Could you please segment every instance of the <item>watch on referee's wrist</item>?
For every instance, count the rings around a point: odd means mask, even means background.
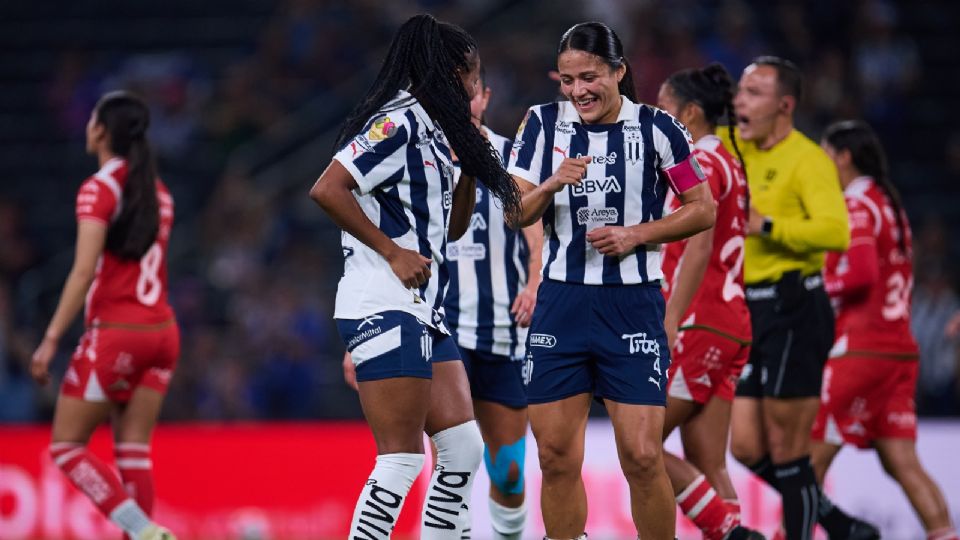
[[[769,237],[772,235],[773,227],[773,219],[767,215],[763,220],[760,232],[761,237]]]

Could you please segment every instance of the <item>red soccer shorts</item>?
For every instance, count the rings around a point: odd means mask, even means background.
[[[918,362],[892,359],[870,358],[848,356],[831,359],[827,362],[824,373],[821,404],[812,433],[812,439],[836,445],[847,443],[862,448],[869,448],[874,439],[885,438],[916,439],[916,420],[914,396],[917,380]]]
[[[61,391],[63,395],[90,401],[128,402],[135,387],[145,386],[165,394],[179,355],[179,331],[175,322],[161,328],[145,330],[107,326],[88,328],[75,351],[63,380]]]
[[[750,345],[707,329],[691,328],[678,333],[669,370],[668,396],[705,405],[713,395],[728,402],[733,400],[739,376],[749,357]]]

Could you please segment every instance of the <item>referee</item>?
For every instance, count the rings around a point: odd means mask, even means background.
[[[834,163],[818,145],[794,128],[793,115],[801,95],[801,74],[795,63],[774,56],[759,57],[744,70],[734,102],[740,147],[746,164],[751,200],[745,247],[744,283],[752,321],[753,347],[740,379],[732,415],[732,451],[735,457],[778,490],[782,497],[786,540],[810,540],[818,517],[820,493],[810,461],[810,432],[818,410],[823,368],[834,338],[834,317],[821,277],[825,250],[845,250],[849,243],[848,216]]]

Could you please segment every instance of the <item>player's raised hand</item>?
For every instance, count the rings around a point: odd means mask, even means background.
[[[588,232],[586,238],[591,244],[596,249],[601,253],[608,256],[621,256],[630,252],[636,248],[636,244],[633,233],[629,228],[620,226],[604,226]]]
[[[580,183],[586,175],[587,169],[587,164],[593,159],[589,156],[577,158],[565,158],[553,175],[544,183],[546,188],[553,192],[559,192],[567,185],[576,185]]]
[[[30,367],[31,375],[36,382],[41,385],[46,385],[50,382],[49,366],[56,352],[58,346],[57,342],[50,339],[44,339],[33,354]]]
[[[419,253],[411,250],[398,247],[387,255],[386,259],[394,272],[406,288],[417,288],[428,281],[431,276],[431,259],[423,256]]]

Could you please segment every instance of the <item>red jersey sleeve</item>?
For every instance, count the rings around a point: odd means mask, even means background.
[[[117,204],[120,194],[118,185],[111,185],[110,180],[104,181],[92,176],[82,184],[78,192],[76,202],[76,216],[78,221],[85,220],[95,220],[107,225],[111,222],[117,209]]]
[[[694,154],[702,172],[708,183],[714,200],[718,202],[729,192],[731,186],[727,185],[728,181],[721,164],[717,162],[717,159],[705,152],[697,150]]]
[[[826,276],[825,284],[828,293],[835,297],[848,297],[866,293],[879,279],[879,263],[877,249],[877,238],[881,218],[875,208],[855,198],[847,198],[847,205],[849,214],[851,239],[850,246],[833,271]]]

